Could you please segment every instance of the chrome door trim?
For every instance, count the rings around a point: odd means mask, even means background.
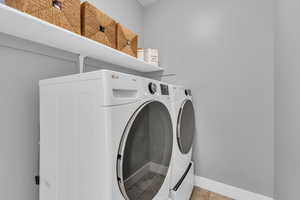
[[[126,190],[124,185],[123,174],[123,156],[126,144],[127,139],[133,123],[138,115],[142,109],[148,105],[153,102],[157,102],[154,100],[150,100],[143,103],[134,113],[129,120],[126,126],[121,139],[118,152],[117,161],[117,179],[119,187],[123,196],[126,200],[130,200],[128,196],[127,195]],[[160,101],[156,101],[158,102]]]
[[[181,141],[181,126],[182,114],[184,107],[185,106],[187,102],[191,102],[192,106],[193,104],[193,102],[189,99],[185,99],[181,105],[179,111],[177,121],[177,142],[181,153],[183,154],[187,154],[191,151],[191,147],[188,152],[185,153],[183,147],[183,145]]]

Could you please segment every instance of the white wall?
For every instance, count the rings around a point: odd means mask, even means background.
[[[300,16],[300,2],[295,0],[276,0],[276,45],[275,80],[275,92],[276,96],[275,101],[275,122],[276,126],[275,137],[275,178],[275,194],[276,200],[299,200],[300,160],[300,105],[300,94],[299,90],[300,82],[300,22],[299,20]]]
[[[145,18],[145,47],[159,47],[161,58],[161,65],[166,68],[169,73],[177,73],[176,77],[164,79],[177,84],[183,84],[192,89],[197,113],[197,133],[194,147],[194,157],[196,169],[196,175],[201,176],[269,196],[273,196],[273,125],[273,38],[273,0],[250,0],[246,1],[236,0],[192,0],[188,1],[176,0],[164,0],[146,9]]]

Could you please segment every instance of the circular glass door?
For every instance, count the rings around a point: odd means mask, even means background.
[[[170,164],[172,153],[173,134],[171,117],[168,110],[165,105],[157,101],[150,101],[142,105],[133,115],[129,121],[123,134],[118,153],[117,174],[119,187],[123,195],[126,200],[150,200],[154,198],[159,191],[166,177]]]
[[[181,106],[180,109],[178,116],[177,127],[177,139],[180,151],[184,154],[186,154],[191,150],[193,142],[193,138],[195,133],[195,119],[194,108],[191,100],[185,100]]]

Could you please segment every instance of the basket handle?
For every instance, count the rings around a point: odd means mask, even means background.
[[[105,31],[105,27],[101,25],[99,27],[99,31],[104,33]]]
[[[52,0],[52,5],[53,7],[58,9],[61,10],[62,10],[62,2],[58,0]]]

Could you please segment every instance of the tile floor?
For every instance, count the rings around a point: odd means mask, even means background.
[[[195,187],[193,192],[192,195],[191,200],[233,200],[233,199],[217,194],[204,189],[199,188]]]

